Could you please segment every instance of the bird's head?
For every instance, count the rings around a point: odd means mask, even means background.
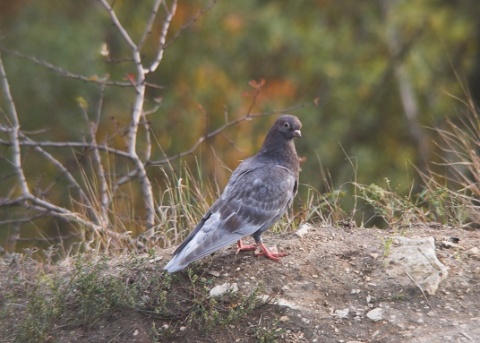
[[[296,137],[301,137],[301,131],[302,124],[298,118],[292,115],[281,115],[276,121],[274,125],[275,129],[284,137],[288,139],[292,139]]]

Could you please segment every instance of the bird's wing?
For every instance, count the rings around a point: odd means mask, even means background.
[[[246,159],[233,174],[221,197],[215,203],[196,227],[174,253],[174,257],[165,268],[171,272],[181,269],[190,263],[234,243],[243,237],[250,235],[260,230],[264,231],[274,223],[285,211],[293,199],[297,182],[297,176],[285,167],[273,164],[256,164]]]

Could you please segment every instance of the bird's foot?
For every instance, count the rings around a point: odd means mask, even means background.
[[[255,244],[244,245],[242,241],[240,239],[237,243],[237,250],[236,252],[237,254],[242,251],[253,251],[257,249],[258,245],[254,243]]]
[[[279,258],[282,257],[289,255],[287,253],[277,252],[272,252],[262,243],[259,244],[259,245],[262,250],[261,252],[255,254],[257,257],[262,255],[274,261],[279,261]]]

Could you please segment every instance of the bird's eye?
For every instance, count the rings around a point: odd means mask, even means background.
[[[289,129],[290,128],[290,124],[287,122],[286,122],[283,124],[284,128]]]

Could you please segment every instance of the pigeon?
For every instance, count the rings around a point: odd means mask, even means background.
[[[178,247],[174,252],[172,258],[164,269],[171,273],[183,269],[192,262],[200,259],[232,244],[237,242],[237,252],[261,249],[257,256],[262,255],[277,262],[286,253],[272,252],[263,244],[261,234],[273,225],[288,209],[297,192],[300,163],[295,147],[293,139],[301,136],[301,121],[293,115],[280,115],[268,132],[261,148],[257,154],[244,160],[233,173],[223,192],[203,217],[195,228]],[[242,244],[242,237],[252,236],[255,243],[248,245]]]

